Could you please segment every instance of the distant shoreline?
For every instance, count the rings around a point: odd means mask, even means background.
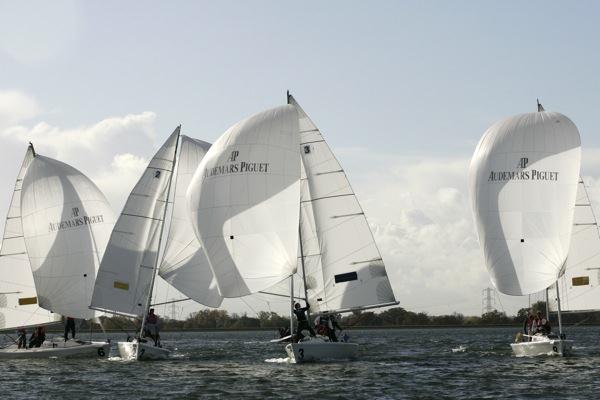
[[[499,328],[521,328],[521,324],[497,324],[493,325],[412,325],[390,326],[354,326],[344,327],[345,330],[395,330],[418,329],[445,329],[450,328],[455,329],[490,328],[488,329]],[[254,332],[277,332],[277,327],[262,327],[260,328],[203,328],[181,329],[166,329],[160,331],[166,333],[193,332]],[[124,333],[124,330],[114,329],[106,329],[106,333]],[[48,329],[48,333],[62,333],[63,329]],[[600,326],[599,324],[579,324],[576,326]],[[82,335],[90,331],[85,329],[79,331]],[[95,334],[101,332],[99,329],[94,329]],[[564,327],[571,327],[576,325],[571,325],[565,324]],[[137,332],[137,330],[131,329],[129,333]]]

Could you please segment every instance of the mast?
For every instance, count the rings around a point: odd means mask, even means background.
[[[294,313],[294,306],[293,279],[293,275],[294,274],[290,275],[290,300],[291,304],[290,309],[290,331],[291,339],[293,339],[293,331],[294,325],[293,321]]]
[[[557,299],[557,311],[559,327],[559,336],[561,339],[563,338],[562,325],[561,311],[560,300],[558,280],[555,284]]]
[[[547,287],[545,291],[546,297],[546,302],[545,300],[546,306],[545,305],[546,311],[545,309],[546,313],[545,312],[546,317],[548,320],[549,321],[550,314],[549,313],[549,300],[548,289]]]
[[[140,328],[139,337],[142,336],[152,297],[156,275],[157,271],[164,228],[168,207],[168,205],[172,182],[175,170],[177,159],[177,153],[180,137],[180,131],[181,125],[179,125],[179,129],[175,146],[175,149],[173,158],[171,174],[169,178],[169,182],[167,188],[167,195],[165,201],[165,208],[163,212],[163,216],[159,236],[159,241],[153,271],[149,292],[145,304],[141,327]]]
[[[36,157],[36,153],[33,145],[32,142],[29,142],[29,148],[31,149],[33,157]]]
[[[305,300],[308,306],[308,294],[306,284],[306,279],[305,268],[303,247],[302,234],[301,225],[302,227],[302,218],[301,205],[299,205],[299,226],[298,230],[299,234],[300,258],[301,260],[302,274],[303,284],[304,288]],[[287,90],[286,95],[286,101],[289,106],[290,104],[290,92],[291,91]],[[307,310],[307,317],[310,322],[310,310]],[[291,279],[293,280],[293,275]],[[302,161],[301,164],[302,167]],[[293,303],[292,306],[293,308]]]

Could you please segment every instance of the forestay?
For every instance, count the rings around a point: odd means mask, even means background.
[[[110,238],[97,278],[92,299],[92,308],[132,316],[142,316],[145,312],[144,307],[151,289],[159,248],[159,238],[165,210],[180,128],[178,127],[169,137],[153,158],[130,194]]]
[[[300,150],[305,178],[301,185],[301,226],[302,249],[308,298],[312,311],[345,311],[397,304],[384,264],[363,211],[352,189],[344,171],[324,139],[321,133],[291,95],[287,99],[299,112]]]
[[[33,151],[30,146],[27,151],[18,175],[13,192],[5,224],[4,233],[0,250],[0,330],[49,324],[60,320],[61,316],[40,308],[23,236],[21,216],[21,198],[22,182],[28,167],[33,158]]]
[[[592,311],[600,311],[600,236],[596,219],[584,182],[580,180],[578,186],[573,222],[573,228],[570,246],[564,273],[558,282],[561,304],[561,311],[573,312]],[[556,294],[554,286],[548,291],[549,307],[551,311],[557,311]]]
[[[471,162],[469,182],[473,211],[480,242],[484,252],[485,262],[493,284],[500,292],[511,295],[525,295],[544,290],[556,281],[569,251],[577,186],[580,169],[580,138],[576,126],[564,115],[553,112],[539,112],[510,117],[495,124],[487,130],[478,144]]]
[[[187,196],[195,232],[206,252],[217,281],[220,294],[224,297],[241,297],[267,288],[286,278],[296,270],[298,239],[300,162],[297,111],[293,106],[283,106],[257,114],[238,123],[225,132],[212,146],[202,161],[191,182]]]
[[[22,223],[25,242],[37,291],[39,305],[48,310],[76,318],[92,318],[94,313],[89,307],[96,274],[114,223],[113,212],[105,197],[93,182],[79,171],[65,163],[37,154],[30,164],[24,177],[21,198]]]
[[[222,301],[210,265],[202,248],[194,233],[186,202],[186,193],[193,175],[201,161],[210,147],[208,143],[181,135],[180,150],[177,163],[172,216],[170,222],[169,231],[164,251],[164,255],[158,274],[177,289],[198,303],[211,307],[219,307]]]

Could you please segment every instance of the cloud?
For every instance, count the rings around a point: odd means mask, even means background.
[[[108,198],[116,212],[120,210],[126,198],[157,146],[155,128],[156,114],[148,111],[136,114],[106,118],[96,123],[77,127],[64,127],[51,125],[42,121],[30,125],[26,122],[41,115],[41,108],[33,97],[17,91],[0,91],[0,117],[10,115],[1,119],[6,123],[0,126],[0,138],[3,150],[3,167],[0,173],[0,183],[4,189],[12,187],[28,142],[33,142],[37,153],[61,160],[75,167],[95,181]],[[4,213],[8,205],[8,198],[3,196],[0,200],[0,213]]]
[[[425,311],[431,314],[444,314],[456,311],[471,315],[481,314],[482,289],[491,285],[484,263],[474,227],[467,188],[467,175],[470,157],[432,157],[396,156],[371,152],[366,149],[356,150],[339,149],[335,151],[340,157],[357,195],[364,209],[383,257],[397,298],[405,308],[416,311]],[[509,298],[503,295],[502,302],[507,312],[513,312],[527,302],[522,298]]]
[[[4,91],[0,91],[0,128],[7,127],[20,122],[28,120],[37,116],[41,113],[41,108],[35,98],[16,90],[6,90]]]

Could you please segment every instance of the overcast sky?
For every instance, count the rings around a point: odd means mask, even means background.
[[[538,97],[547,109],[567,114],[579,127],[583,145],[583,173],[595,202],[600,201],[600,124],[597,116],[600,103],[600,56],[598,50],[600,2],[499,1],[296,2],[280,1],[76,2],[70,1],[12,2],[0,0],[0,194],[0,215],[5,216],[13,185],[28,141],[33,141],[39,153],[63,160],[90,176],[106,194],[117,213],[152,154],[180,122],[186,135],[212,142],[233,123],[247,116],[285,102],[285,91],[289,88],[321,130],[345,168],[373,228],[398,300],[409,310],[440,314],[456,312],[481,314],[482,290],[490,284],[475,234],[466,189],[467,167],[477,141],[489,125],[506,116],[534,111]],[[502,307],[510,313],[527,303],[527,299],[501,296]],[[262,307],[231,300],[225,304],[230,311],[251,311]],[[178,295],[161,284],[158,295],[159,301]],[[186,303],[184,313],[200,308]]]

